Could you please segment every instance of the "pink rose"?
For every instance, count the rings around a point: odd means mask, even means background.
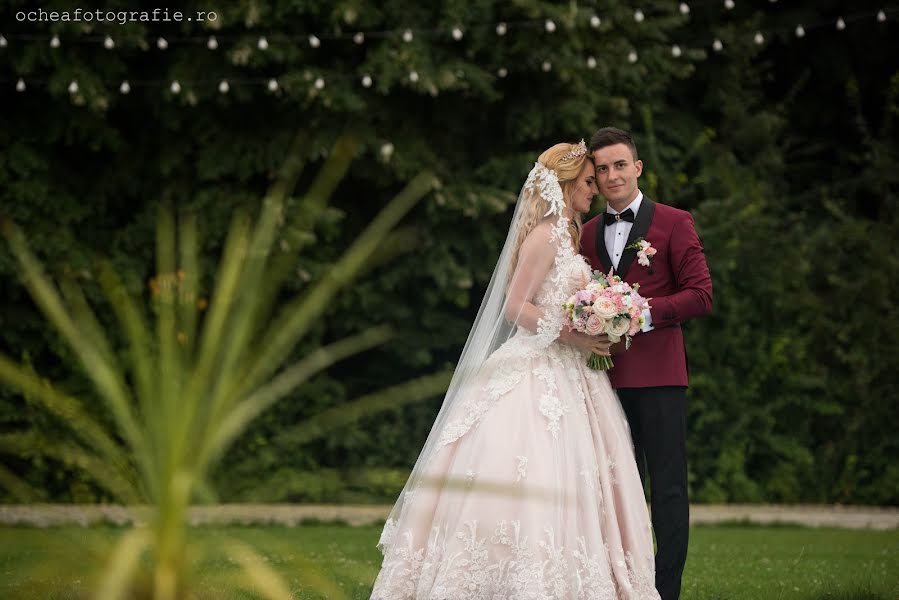
[[[589,317],[586,324],[585,332],[590,335],[597,335],[602,333],[604,326],[605,322],[602,318],[595,314],[594,314]]]
[[[639,315],[631,318],[630,323],[630,327],[627,334],[632,337],[641,330],[642,325],[641,324],[641,319]]]
[[[628,319],[618,318],[607,320],[605,326],[605,331],[613,341],[617,341],[623,335],[629,331],[631,321]]]
[[[596,300],[593,305],[593,309],[594,315],[597,315],[603,319],[609,319],[619,313],[619,310],[614,300],[604,295]]]

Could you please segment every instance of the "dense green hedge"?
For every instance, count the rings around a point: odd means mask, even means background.
[[[310,417],[388,386],[452,369],[508,225],[508,208],[536,154],[554,141],[584,138],[608,122],[635,130],[646,169],[642,185],[650,197],[693,211],[716,285],[714,313],[686,326],[691,372],[689,443],[693,498],[699,501],[899,503],[899,442],[891,430],[897,415],[899,261],[890,244],[896,239],[899,148],[892,122],[899,111],[899,73],[896,25],[859,21],[836,42],[831,28],[810,29],[807,40],[772,35],[764,48],[751,42],[755,29],[781,31],[789,22],[826,22],[840,7],[821,3],[814,9],[766,5],[764,14],[743,6],[725,14],[717,2],[694,7],[688,18],[664,0],[643,2],[646,21],[637,25],[626,2],[605,2],[599,32],[588,25],[594,8],[547,2],[492,2],[331,4],[288,0],[221,8],[217,30],[132,24],[82,30],[73,24],[15,24],[16,2],[0,9],[10,45],[1,51],[0,213],[21,225],[52,273],[78,276],[95,301],[91,267],[99,253],[132,273],[131,287],[145,292],[152,276],[154,207],[161,199],[201,214],[207,274],[212,268],[234,207],[256,205],[297,131],[306,132],[307,157],[318,166],[340,132],[353,131],[363,147],[315,228],[316,240],[296,269],[295,289],[319,277],[382,205],[424,165],[435,169],[444,186],[415,211],[365,277],[340,298],[300,352],[372,322],[391,322],[403,331],[399,341],[335,367],[262,416],[226,458],[217,480],[223,499],[275,501],[392,500],[425,438],[441,399],[438,394],[311,438],[296,428]],[[17,280],[8,250],[0,246],[0,349],[87,399],[92,395],[66,348],[41,319]],[[79,472],[39,456],[5,452],[2,463],[8,471],[58,501],[100,500],[103,495]],[[362,47],[334,40],[313,51],[302,40],[306,32],[449,27],[473,23],[459,44],[440,32],[417,35],[412,42],[370,36]],[[38,430],[66,437],[66,428],[8,389],[0,389],[0,431]],[[226,96],[214,90],[219,78],[265,80],[277,74],[282,93],[236,84]],[[61,34],[62,49],[13,36],[52,31]],[[108,33],[118,39],[115,53],[75,40]],[[178,38],[212,34],[221,38],[220,52]],[[118,95],[118,80],[163,81]],[[492,23],[534,22],[511,30],[500,44]],[[711,33],[725,41],[726,53],[708,52]],[[152,48],[158,34],[173,40],[165,53]],[[165,91],[166,80],[186,82],[178,96]],[[298,190],[305,190],[316,175],[312,168],[301,175]],[[31,82],[26,93],[12,91],[19,76]],[[542,30],[545,17],[559,23],[556,35]],[[272,44],[266,53],[254,48],[263,33]],[[16,500],[15,486],[6,485],[0,499]],[[72,98],[65,87],[76,77],[81,91]],[[363,73],[373,74],[373,88],[358,85]],[[310,86],[317,75],[328,80],[323,91]],[[682,44],[684,56],[672,57],[671,43]],[[625,59],[630,48],[639,48],[639,62]],[[598,57],[597,69],[586,68],[585,56]]]

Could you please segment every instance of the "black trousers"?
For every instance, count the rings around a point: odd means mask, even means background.
[[[657,546],[655,561],[656,573],[656,586],[662,600],[677,600],[681,589],[681,581],[687,555],[689,528],[689,504],[687,483],[686,428],[686,388],[679,386],[667,387],[625,388],[616,389],[630,425],[640,477],[645,484],[648,474],[650,491],[651,515]]]

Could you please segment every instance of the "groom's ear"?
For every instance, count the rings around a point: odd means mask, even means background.
[[[642,160],[637,159],[639,160],[636,160],[634,164],[635,164],[636,174],[638,178],[642,175],[643,165]]]

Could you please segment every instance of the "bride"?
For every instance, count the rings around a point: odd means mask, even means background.
[[[405,487],[386,523],[378,545],[385,557],[371,595],[374,600],[553,599],[659,599],[655,589],[652,532],[626,419],[606,374],[585,367],[588,352],[608,353],[608,339],[566,330],[562,304],[584,284],[592,271],[579,253],[580,213],[587,212],[597,191],[593,163],[583,142],[556,144],[541,154],[523,187],[501,255],[434,426]]]

